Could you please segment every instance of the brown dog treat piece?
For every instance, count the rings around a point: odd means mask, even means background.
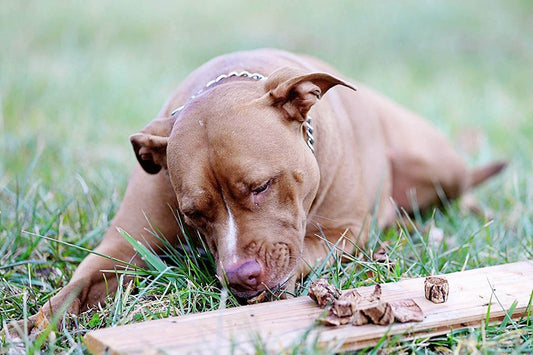
[[[321,322],[326,325],[335,326],[343,325],[351,323],[352,319],[352,317],[339,317],[330,312],[326,317],[317,319]]]
[[[353,289],[343,294],[339,297],[339,300],[343,300],[348,301],[353,303],[357,303],[363,301],[364,298],[361,295],[357,290]]]
[[[369,296],[368,297],[368,301],[370,302],[379,301],[381,298],[382,290],[380,284],[376,284],[373,293]]]
[[[348,324],[348,323],[352,322],[353,306],[352,302],[335,300],[331,306],[327,311],[327,315],[324,317],[323,315],[317,320],[326,325],[336,326]]]
[[[330,326],[337,326],[341,325],[340,318],[334,315],[330,314],[329,314],[325,317],[320,317],[316,320],[323,324]]]
[[[381,245],[372,255],[372,259],[373,261],[382,262],[386,262],[388,259],[387,252],[384,245]]]
[[[318,279],[309,285],[309,297],[315,301],[322,308],[329,304],[338,299],[341,294],[339,290],[332,285],[325,279]]]
[[[401,300],[389,302],[395,319],[399,322],[403,323],[413,321],[423,321],[424,317],[424,313],[417,303],[412,299],[404,299]]]
[[[425,297],[429,300],[434,303],[443,303],[447,301],[449,292],[449,286],[448,282],[445,278],[439,277],[427,277],[424,282],[425,292]]]
[[[367,316],[360,310],[356,310],[353,315],[352,318],[352,324],[358,326],[362,325],[370,323],[369,322],[369,320]]]
[[[388,325],[394,323],[394,316],[390,304],[386,302],[376,302],[366,308],[361,310],[374,324],[381,325]]]
[[[388,271],[393,271],[395,267],[395,263],[389,256],[386,251],[382,246],[378,251],[372,255],[372,260],[376,262],[385,266]],[[370,270],[370,276],[374,277],[374,272]]]
[[[353,315],[355,308],[355,303],[348,300],[335,300],[332,305],[331,310],[332,313],[338,317],[350,317]]]
[[[266,296],[266,291],[264,291],[262,292],[256,296],[247,300],[247,304],[256,304],[261,303],[265,300]]]
[[[385,307],[383,316],[381,318],[377,324],[382,325],[388,325],[393,323],[395,319],[392,309],[389,303],[385,303]]]
[[[379,325],[390,325],[396,320],[402,323],[413,321],[422,321],[424,317],[423,311],[413,299],[406,299],[389,302],[381,302],[382,289],[378,283],[370,296],[364,297],[355,289],[348,291],[332,302],[327,312],[327,316],[322,316],[318,320],[324,324],[328,325],[337,326],[350,323],[357,326],[372,323]],[[331,298],[331,285],[324,280],[320,279],[311,284],[309,288],[310,296],[320,304],[318,300],[322,300],[323,304],[328,304],[324,295]]]

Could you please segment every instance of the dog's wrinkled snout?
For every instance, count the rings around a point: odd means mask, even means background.
[[[239,291],[244,291],[255,290],[260,283],[261,267],[257,261],[253,260],[254,261],[247,261],[241,264],[233,266],[226,270],[226,274],[228,285],[232,290]]]

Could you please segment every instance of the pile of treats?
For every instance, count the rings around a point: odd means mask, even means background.
[[[361,325],[371,323],[379,325],[391,325],[395,320],[402,323],[414,321],[422,321],[424,317],[423,311],[413,299],[407,299],[385,302],[381,301],[381,287],[379,284],[375,286],[373,293],[368,297],[364,297],[355,290],[349,291],[343,294],[324,279],[318,279],[310,284],[309,289],[309,296],[322,308],[328,307],[327,312],[318,319],[321,323],[337,326],[346,324]]]

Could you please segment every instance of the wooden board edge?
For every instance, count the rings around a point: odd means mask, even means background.
[[[401,337],[400,342],[408,341],[419,338],[428,338],[467,328],[473,327],[477,328],[486,326],[487,313],[489,309],[484,312],[478,313],[474,318],[470,317],[464,317],[452,324],[448,323],[426,325],[425,330],[422,326],[423,322],[414,324],[410,327],[405,326],[394,328],[390,331],[385,328],[383,332],[379,334],[375,334],[355,340],[347,337],[343,334],[337,337],[325,335],[323,339],[315,338],[315,336],[321,337],[320,334],[325,330],[320,328],[312,330],[316,335],[312,337],[318,340],[318,344],[323,343],[326,347],[337,342],[338,346],[337,351],[341,351],[356,350],[375,345],[381,339],[385,337],[390,340],[396,337]],[[505,309],[496,296],[492,301],[492,305],[488,319],[489,325],[500,323],[507,317],[510,309],[513,309],[512,319],[518,319],[524,316],[531,304],[531,295],[528,303],[521,302],[522,306],[513,307],[510,303],[506,303]],[[120,348],[113,349],[112,339],[102,343],[97,329],[88,333],[84,337],[84,341],[87,346],[89,351],[96,354],[120,354]],[[470,273],[481,269],[485,273],[491,268],[507,266],[512,274],[519,270],[518,266],[523,263],[527,263],[529,269],[533,264],[533,260],[499,265],[453,273],[454,274]],[[525,285],[528,289],[528,294],[533,295],[533,291],[525,283]],[[529,281],[532,274],[524,274],[520,270],[520,275],[526,275]],[[450,276],[453,274],[446,274],[443,276]],[[399,283],[411,280],[403,280]],[[286,347],[291,347],[287,343]],[[191,316],[197,317],[197,314]]]
[[[388,332],[383,335],[388,341],[397,336],[401,336],[401,342],[411,341],[416,339],[425,338],[430,338],[456,331],[469,328],[480,328],[483,326],[487,326],[485,323],[485,319],[476,319],[478,320],[467,321],[460,324],[443,326],[434,328],[415,330],[412,328],[406,330],[402,332],[388,333]],[[349,351],[360,350],[375,345],[382,337],[377,338],[370,338],[355,342],[345,342],[337,351]],[[505,312],[501,311],[501,314],[489,317],[488,327],[500,323],[507,317],[507,309]],[[515,310],[510,318],[513,320],[519,320],[525,313],[528,307],[521,307]]]
[[[83,336],[83,341],[87,347],[87,351],[92,354],[118,354],[117,352],[112,350],[107,346],[100,340],[95,337],[92,331]]]

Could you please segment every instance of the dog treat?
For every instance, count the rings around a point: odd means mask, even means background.
[[[335,321],[340,323],[336,325],[351,323],[355,325],[361,325],[366,324],[370,321],[361,310],[357,309],[357,305],[366,300],[359,294],[357,290],[354,289],[341,295],[338,300],[334,301],[331,308],[331,312],[326,319],[329,320],[327,324],[334,325]],[[343,317],[340,320],[339,317]]]
[[[395,262],[390,258],[388,253],[387,251],[388,247],[388,243],[384,242],[383,242],[378,249],[372,254],[371,259],[372,260],[376,262],[385,266],[386,266],[387,270],[392,271],[394,270],[395,266]],[[375,273],[372,271],[370,271],[371,274]]]
[[[422,310],[416,302],[412,299],[405,299],[401,300],[389,302],[390,305],[395,318],[398,322],[403,323],[414,321],[423,321],[424,315]]]
[[[318,279],[309,285],[309,297],[315,301],[322,308],[329,304],[333,303],[334,300],[338,299],[341,294],[339,290],[332,285],[325,279]]]
[[[350,317],[354,314],[356,304],[347,300],[335,300],[331,306],[331,310],[334,315],[338,317]]]
[[[382,290],[379,284],[374,287],[373,293],[366,297],[361,296],[356,290],[349,291],[341,295],[336,299],[330,297],[328,301],[321,302],[325,305],[330,304],[326,314],[319,317],[317,320],[327,325],[337,326],[347,324],[358,325],[362,325],[370,323],[381,325],[387,325],[392,324],[395,320],[402,323],[413,321],[422,321],[424,316],[422,310],[413,299],[407,299],[389,302],[381,302]],[[321,303],[316,299],[326,299],[320,295],[327,293],[331,297],[331,287],[338,292],[339,291],[324,280],[323,278],[310,285],[309,295],[320,305]],[[319,298],[315,293],[320,291]],[[313,286],[313,292],[311,292],[311,286]]]
[[[339,297],[339,300],[344,300],[349,301],[353,303],[356,302],[354,303],[360,302],[364,300],[363,296],[361,296],[357,290],[353,289],[343,294]]]
[[[449,286],[448,282],[445,278],[439,277],[427,277],[424,282],[425,292],[425,297],[429,300],[434,303],[443,303],[447,301],[449,292]]]
[[[369,319],[362,310],[356,310],[353,315],[351,321],[352,324],[356,326],[364,325],[369,323],[370,321]]]
[[[364,315],[368,317],[371,322],[378,325],[388,325],[393,323],[395,318],[392,312],[391,305],[387,302],[383,302],[375,301],[366,308],[361,310]]]
[[[264,291],[262,292],[256,296],[247,300],[247,304],[255,304],[262,303],[265,299],[266,295],[266,291]]]
[[[378,284],[376,284],[374,288],[374,290],[372,294],[368,297],[368,301],[371,302],[378,301],[381,299],[382,289],[381,291],[381,286]]]
[[[392,323],[394,319],[390,305],[387,303],[380,302],[382,291],[381,287],[378,283],[374,288],[372,294],[365,299],[359,295],[360,298],[354,308],[357,314],[357,323],[367,324],[369,320],[373,323],[380,325],[387,325]]]
[[[335,314],[334,315],[334,310],[333,305],[328,311],[327,315],[323,318],[319,318],[319,321],[327,325],[337,326],[342,325],[348,324],[352,322],[352,315],[341,317]]]
[[[372,254],[372,260],[375,261],[383,263],[388,262],[389,259],[387,253],[386,249],[384,245],[383,245],[379,247],[377,251]]]

